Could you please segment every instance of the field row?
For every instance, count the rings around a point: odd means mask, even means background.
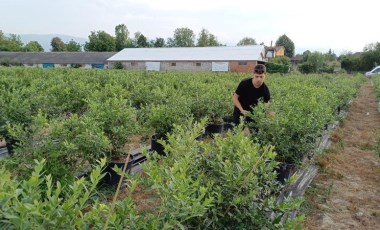
[[[273,197],[283,188],[277,181],[276,168],[280,163],[300,164],[304,156],[315,147],[315,142],[327,124],[334,120],[340,109],[344,109],[355,95],[361,83],[365,80],[363,76],[311,75],[269,75],[266,82],[272,93],[270,110],[275,116],[268,116],[262,103],[253,112],[254,121],[258,131],[247,137],[240,131],[242,127],[223,135],[217,135],[212,142],[196,141],[207,123],[221,123],[224,117],[231,115],[233,109],[231,97],[241,79],[248,76],[230,73],[179,73],[107,71],[65,69],[48,70],[12,68],[0,70],[0,91],[1,135],[9,142],[15,142],[14,154],[0,163],[21,178],[29,178],[34,169],[35,179],[21,185],[39,187],[46,183],[52,192],[59,188],[52,185],[49,178],[44,179],[42,170],[64,185],[83,183],[76,186],[68,187],[61,201],[56,201],[56,213],[46,199],[55,200],[51,192],[45,195],[41,189],[24,188],[24,198],[35,196],[47,202],[31,203],[26,199],[22,206],[43,210],[50,215],[41,221],[32,213],[26,214],[13,206],[19,197],[10,195],[7,214],[20,217],[24,213],[36,227],[48,220],[57,225],[68,222],[80,229],[86,226],[101,227],[105,220],[98,217],[112,215],[111,224],[137,229],[178,228],[209,228],[218,229],[228,226],[266,228],[280,227],[292,229],[296,220],[280,221],[299,205],[300,201],[291,199],[278,204]],[[127,175],[126,183],[129,191],[125,198],[119,201],[113,214],[109,204],[87,200],[92,193],[99,176],[91,175],[91,182],[78,182],[74,174],[105,156],[109,158],[125,155],[125,146],[132,143],[137,136],[143,141],[153,134],[168,141],[164,145],[166,154],[158,164],[153,155],[147,154],[148,160],[143,166],[146,177]],[[9,194],[20,188],[3,168],[3,192]],[[84,208],[90,206],[90,211],[84,213],[81,208],[65,209],[71,199],[72,205]],[[81,193],[86,186],[89,193]],[[11,220],[0,214],[0,219]],[[35,168],[34,158],[39,162]]]

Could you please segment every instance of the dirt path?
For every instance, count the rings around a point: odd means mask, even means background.
[[[358,97],[353,101],[343,125],[334,132],[331,137],[333,143],[330,149],[319,160],[321,167],[318,175],[314,180],[306,195],[307,202],[313,203],[314,206],[311,214],[306,216],[305,227],[309,229],[380,229],[380,158],[377,152],[377,138],[380,134],[380,114],[378,110],[377,102],[373,91],[373,87],[368,81],[360,90]]]

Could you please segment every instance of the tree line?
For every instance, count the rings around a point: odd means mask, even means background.
[[[347,53],[340,56],[341,66],[345,70],[350,73],[352,72],[369,71],[380,64],[380,42],[375,42],[377,43],[372,43],[364,47],[363,52],[355,53]]]
[[[316,51],[312,52],[308,50],[301,55],[296,55],[300,60],[297,69],[302,73],[334,73],[338,69],[339,69],[348,73],[353,73],[369,71],[380,64],[380,42],[375,42],[377,43],[372,43],[365,46],[362,52],[358,52],[354,53],[350,52],[344,53],[338,56],[330,49],[328,52],[324,53],[318,52]]]
[[[199,47],[222,46],[226,46],[218,41],[217,37],[206,29],[203,27],[197,36],[192,29],[185,27],[175,29],[172,37],[165,39],[161,37],[150,39],[140,32],[135,32],[132,36],[125,24],[120,24],[115,27],[114,36],[102,30],[96,31],[91,31],[88,37],[89,41],[84,44],[80,44],[72,40],[66,43],[59,37],[53,37],[50,44],[52,52],[78,52],[82,51],[107,52],[119,51],[125,48],[165,47]],[[44,52],[43,47],[36,41],[32,41],[25,45],[22,42],[20,36],[11,33],[8,37],[0,30],[0,51],[31,52]],[[285,35],[281,35],[276,42],[276,45],[281,45],[285,47],[286,51],[286,56],[291,57],[294,55],[294,43]],[[244,37],[235,45],[239,46],[250,45],[256,45],[258,44],[254,38],[250,37]],[[264,45],[264,43],[260,43],[260,45]]]

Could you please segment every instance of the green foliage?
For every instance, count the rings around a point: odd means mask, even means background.
[[[97,100],[97,99],[89,101],[89,110],[87,115],[95,119],[102,129],[104,133],[110,141],[112,146],[112,153],[119,155],[124,154],[123,148],[127,141],[130,136],[139,132],[139,128],[136,115],[136,111],[130,104],[128,100],[124,99],[120,96],[112,96],[114,97],[109,97],[103,100]]]
[[[196,88],[197,89],[195,94],[193,97],[191,108],[191,112],[196,120],[200,120],[205,117],[207,117],[211,123],[218,124],[223,124],[223,118],[227,115],[232,114],[231,98],[231,94],[226,94],[227,89],[223,87],[218,84],[213,84],[211,83],[206,85],[197,85]]]
[[[349,73],[358,69],[358,67],[356,66],[359,62],[359,58],[351,55],[342,55],[340,58],[341,64],[341,68],[345,70]]]
[[[14,34],[10,34],[9,37],[5,36],[3,32],[0,29],[0,51],[10,51],[17,52],[22,51],[23,47],[23,44],[21,40],[20,36]]]
[[[278,64],[286,65],[290,66],[291,65],[291,61],[290,58],[289,58],[286,56],[276,56],[275,58],[271,59],[270,58],[270,62]]]
[[[373,83],[376,96],[378,97],[376,98],[380,98],[380,75],[374,75],[370,77],[372,78],[371,79]]]
[[[164,38],[156,38],[156,39],[152,41],[152,45],[150,46],[157,47],[164,47],[166,46]]]
[[[245,37],[241,39],[237,44],[237,46],[242,46],[253,45],[257,45],[257,43],[255,39],[250,37]]]
[[[314,74],[307,77],[303,76],[290,76],[283,80],[293,83],[280,85],[279,84],[269,85],[273,94],[269,109],[277,115],[269,116],[266,108],[261,104],[255,108],[253,115],[254,122],[252,125],[258,128],[258,133],[254,136],[262,143],[266,145],[270,144],[276,147],[277,157],[278,161],[294,164],[300,163],[305,155],[314,149],[316,140],[320,135],[325,125],[332,121],[335,112],[339,106],[342,108],[346,106],[349,99],[354,97],[358,87],[363,81],[364,77],[348,78],[333,76],[318,77]]]
[[[47,159],[45,170],[55,178],[65,184],[72,182],[75,177],[75,173],[84,173],[89,163],[93,163],[105,155],[110,149],[110,143],[101,128],[101,124],[94,119],[86,116],[79,117],[75,115],[65,119],[49,120],[42,114],[38,114],[33,120],[30,126],[30,131],[17,124],[7,124],[8,133],[19,142],[15,153],[11,160],[9,168],[19,165],[24,165],[19,168],[18,174],[24,176],[29,174],[34,159]]]
[[[200,47],[221,46],[217,39],[215,35],[212,34],[207,30],[203,28],[199,34],[198,40],[197,42],[197,46]]]
[[[209,228],[213,229],[236,228],[240,229],[251,228],[286,228],[283,224],[278,221],[282,217],[286,217],[287,213],[299,206],[299,202],[288,200],[282,203],[277,203],[273,196],[282,188],[276,182],[276,175],[273,169],[277,165],[274,160],[275,154],[272,147],[263,147],[254,143],[240,131],[235,130],[235,134],[230,131],[225,139],[218,135],[213,143],[199,142],[195,141],[205,123],[205,120],[192,127],[188,124],[184,126],[176,126],[174,133],[168,136],[168,142],[163,142],[169,155],[161,159],[159,165],[154,161],[149,161],[143,166],[147,176],[141,183],[148,189],[152,189],[156,195],[157,205],[149,208],[144,214],[147,224],[156,228],[189,228],[202,229]],[[131,220],[123,220],[127,223],[131,223]],[[269,217],[273,211],[274,217]],[[284,218],[286,225],[289,222]],[[159,214],[152,216],[153,212]]]
[[[302,73],[304,74],[315,73],[317,72],[315,65],[311,64],[313,63],[307,62],[305,62],[298,65],[298,70]]]
[[[280,36],[277,40],[275,44],[277,46],[284,46],[285,48],[285,56],[292,58],[294,56],[295,50],[295,46],[293,41],[288,37],[284,34],[285,35]]]
[[[144,35],[139,32],[136,32],[135,35],[135,46],[136,48],[140,48],[149,47],[150,45],[147,39]]]
[[[283,56],[281,57],[276,57],[272,59],[271,58],[267,64],[266,63],[267,71],[267,72],[272,73],[288,73],[290,70],[291,63],[290,58],[286,57],[287,56]]]
[[[290,69],[290,65],[283,64],[279,64],[274,62],[270,62],[266,63],[267,72],[270,73],[289,73]]]
[[[115,27],[115,45],[116,51],[120,51],[123,49],[128,47],[129,41],[129,37],[128,39],[129,33],[129,32],[125,24],[120,24]]]
[[[81,52],[81,44],[78,43],[73,40],[70,40],[66,45],[66,50],[69,52]]]
[[[195,46],[194,41],[195,40],[195,36],[194,32],[190,29],[185,27],[186,28],[179,28],[175,29],[174,33],[173,38],[169,40],[169,44],[168,45],[172,47],[191,47]]]
[[[90,204],[90,200],[94,194],[96,186],[103,175],[100,170],[105,164],[105,159],[98,162],[98,166],[93,169],[89,177],[90,181],[85,180],[84,178],[78,179],[69,186],[65,188],[58,180],[55,184],[51,175],[44,176],[44,171],[47,160],[43,159],[39,161],[35,161],[35,165],[33,171],[28,179],[21,181],[11,178],[11,174],[3,168],[0,168],[0,229],[87,229],[91,227],[90,222],[85,220],[92,218],[93,210],[86,212]]]
[[[342,64],[342,68],[346,70],[347,72],[352,73],[350,72],[365,71],[369,71],[373,69],[375,67],[380,64],[380,42],[376,42],[368,45],[364,47],[363,52],[359,53],[351,54],[353,53],[347,53],[340,56],[339,58]]]
[[[315,51],[316,52],[305,51],[304,54],[303,59],[303,63],[301,63],[298,67],[299,71],[306,74],[311,73],[333,73],[334,71],[335,64],[332,60],[331,62],[333,54],[329,53],[323,54],[319,52]]]
[[[0,68],[0,125],[3,133],[18,140],[14,155],[1,161],[13,174],[25,177],[31,172],[33,159],[47,159],[44,170],[53,175],[52,180],[68,186],[75,180],[74,174],[87,171],[90,164],[104,155],[113,154],[134,134],[147,135],[149,129],[155,129],[159,135],[168,135],[168,143],[164,143],[168,156],[157,161],[150,159],[144,172],[148,173],[146,177],[137,178],[131,175],[126,176],[128,191],[123,199],[118,201],[112,214],[109,204],[96,201],[90,210],[83,215],[81,226],[89,226],[94,229],[102,228],[106,216],[110,216],[110,228],[154,229],[171,228],[253,228],[258,229],[293,228],[299,219],[286,219],[291,210],[297,209],[298,201],[289,201],[279,204],[274,199],[281,186],[275,183],[273,169],[277,165],[276,160],[298,164],[305,154],[313,148],[313,144],[325,125],[332,120],[338,106],[346,106],[365,78],[361,74],[354,77],[345,75],[285,75],[273,74],[265,80],[273,95],[269,108],[276,116],[270,116],[261,103],[253,115],[259,131],[252,136],[244,136],[240,131],[242,127],[208,142],[195,142],[206,122],[203,117],[217,120],[232,113],[231,97],[239,81],[248,76],[244,74],[228,73],[197,73],[133,71],[68,69],[56,69],[50,70],[22,68]],[[188,120],[192,117],[201,123],[193,127]],[[136,199],[141,192],[147,198],[142,200]],[[175,124],[186,124],[179,127]]]
[[[361,55],[360,66],[362,70],[368,71],[380,64],[380,42],[378,42],[376,43],[371,44],[367,45],[364,49],[364,51]]]
[[[147,124],[154,129],[158,139],[164,137],[173,130],[174,124],[180,124],[186,121],[190,116],[191,118],[190,108],[185,102],[184,98],[177,97],[175,103],[174,101],[168,104],[153,104],[149,105],[146,111],[147,115]]]
[[[116,49],[116,42],[114,37],[104,31],[91,31],[91,33],[88,37],[90,42],[86,42],[84,48],[85,51],[109,52],[117,50]]]
[[[122,63],[123,62],[116,62],[113,64],[113,68],[116,69],[124,69],[124,67]]]
[[[58,37],[54,37],[53,39],[52,37],[51,43],[51,47],[52,47],[51,51],[54,52],[62,52],[67,51],[66,46],[66,45],[62,40],[62,39]]]
[[[15,66],[22,66],[22,63],[16,60],[14,60],[6,58],[0,58],[0,66],[4,66],[8,67]]]
[[[44,50],[42,46],[36,41],[31,41],[25,45],[23,49],[26,52],[43,52]]]

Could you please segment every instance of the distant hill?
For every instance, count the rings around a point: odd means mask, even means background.
[[[24,45],[31,41],[37,41],[43,47],[45,52],[49,52],[51,49],[51,42],[52,38],[57,37],[61,38],[63,42],[67,43],[71,40],[73,40],[78,43],[82,45],[82,50],[85,43],[86,42],[88,42],[88,39],[84,38],[71,36],[67,35],[57,34],[19,34],[20,37]]]

